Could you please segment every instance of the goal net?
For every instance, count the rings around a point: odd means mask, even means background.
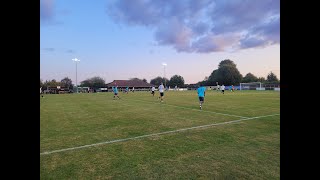
[[[252,82],[248,83],[240,83],[240,90],[265,90],[265,88],[264,88],[262,83],[260,82]]]

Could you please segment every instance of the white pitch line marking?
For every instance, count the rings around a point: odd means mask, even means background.
[[[62,149],[58,150],[49,151],[40,153],[40,155],[46,155],[54,153],[69,151],[79,149],[95,146],[106,144],[117,143],[115,142],[120,142],[137,139],[154,136],[167,134],[179,132],[189,130],[208,127],[221,125],[226,124],[230,124],[239,122],[249,120],[267,117],[279,115],[281,114],[274,114],[270,115],[260,116],[248,118],[230,121],[218,123],[211,124],[205,125],[197,126],[175,130],[157,133],[144,135],[130,138],[120,139],[108,141],[92,144],[75,147]]]
[[[241,116],[228,114],[215,112],[211,111],[202,110],[191,108],[184,107],[180,106],[172,105],[164,103],[161,104],[165,105],[175,107],[186,109],[191,110],[203,112],[205,112],[217,114],[229,116],[244,118],[249,118],[247,117]],[[155,104],[157,103],[147,101],[139,100],[131,100],[134,101],[146,102],[150,103]]]

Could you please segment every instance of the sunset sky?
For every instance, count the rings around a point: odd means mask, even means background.
[[[85,79],[97,76],[102,77],[107,83],[116,80],[124,80],[137,77],[141,79],[145,78],[148,82],[158,76],[169,78],[176,74],[182,76],[187,84],[200,82],[213,71],[218,68],[218,64],[223,60],[230,59],[236,64],[238,69],[243,76],[250,72],[258,77],[266,77],[268,73],[273,72],[280,80],[280,0],[274,0],[149,0],[40,0],[40,77],[43,81],[54,79],[58,81],[65,77],[69,77],[75,85],[76,66],[72,59],[76,58],[80,59],[77,69],[78,84]],[[164,74],[163,62],[167,63]]]

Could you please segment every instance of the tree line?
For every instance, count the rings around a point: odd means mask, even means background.
[[[259,82],[267,84],[278,84],[281,82],[273,72],[270,72],[267,76],[267,78],[261,77],[257,77],[251,73],[247,73],[244,77],[240,73],[236,66],[236,64],[232,61],[228,59],[225,60],[221,61],[218,66],[218,69],[213,70],[209,77],[204,77],[206,78],[202,81],[198,82],[203,84],[207,86],[212,86],[216,85],[217,81],[221,86],[221,84],[228,85],[238,85],[241,83],[255,82]]]
[[[240,83],[257,82],[261,82],[266,84],[270,83],[271,84],[278,84],[281,82],[273,72],[269,73],[266,78],[262,77],[257,77],[251,73],[247,73],[244,77],[241,75],[234,62],[228,59],[225,60],[222,60],[219,64],[218,69],[213,70],[211,74],[205,77],[203,81],[199,81],[199,82],[195,84],[202,84],[206,86],[215,86],[217,82],[221,85],[221,84],[228,85],[239,85]],[[186,87],[189,85],[186,85],[183,77],[179,75],[174,75],[169,79],[159,76],[155,78],[150,80],[150,84],[158,86],[162,83],[166,84],[166,86],[175,87],[175,86],[180,87]],[[59,82],[54,79],[49,81],[43,82],[40,78],[40,85],[44,90],[48,87],[54,87],[59,86],[66,87],[70,89],[73,89],[74,84],[72,84],[72,80],[66,76]],[[105,82],[103,78],[96,76],[95,77],[89,78],[85,80],[80,82],[80,87],[88,87],[96,89],[100,88],[105,86]],[[148,81],[146,79],[132,78],[129,80],[140,80],[146,82]]]

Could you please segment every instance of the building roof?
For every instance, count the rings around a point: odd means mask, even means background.
[[[147,83],[141,80],[114,80],[114,81],[107,84],[105,85],[108,87],[114,86],[123,87],[127,87],[125,86],[132,87],[138,87],[136,88],[143,87],[150,87],[155,86],[149,83]]]

